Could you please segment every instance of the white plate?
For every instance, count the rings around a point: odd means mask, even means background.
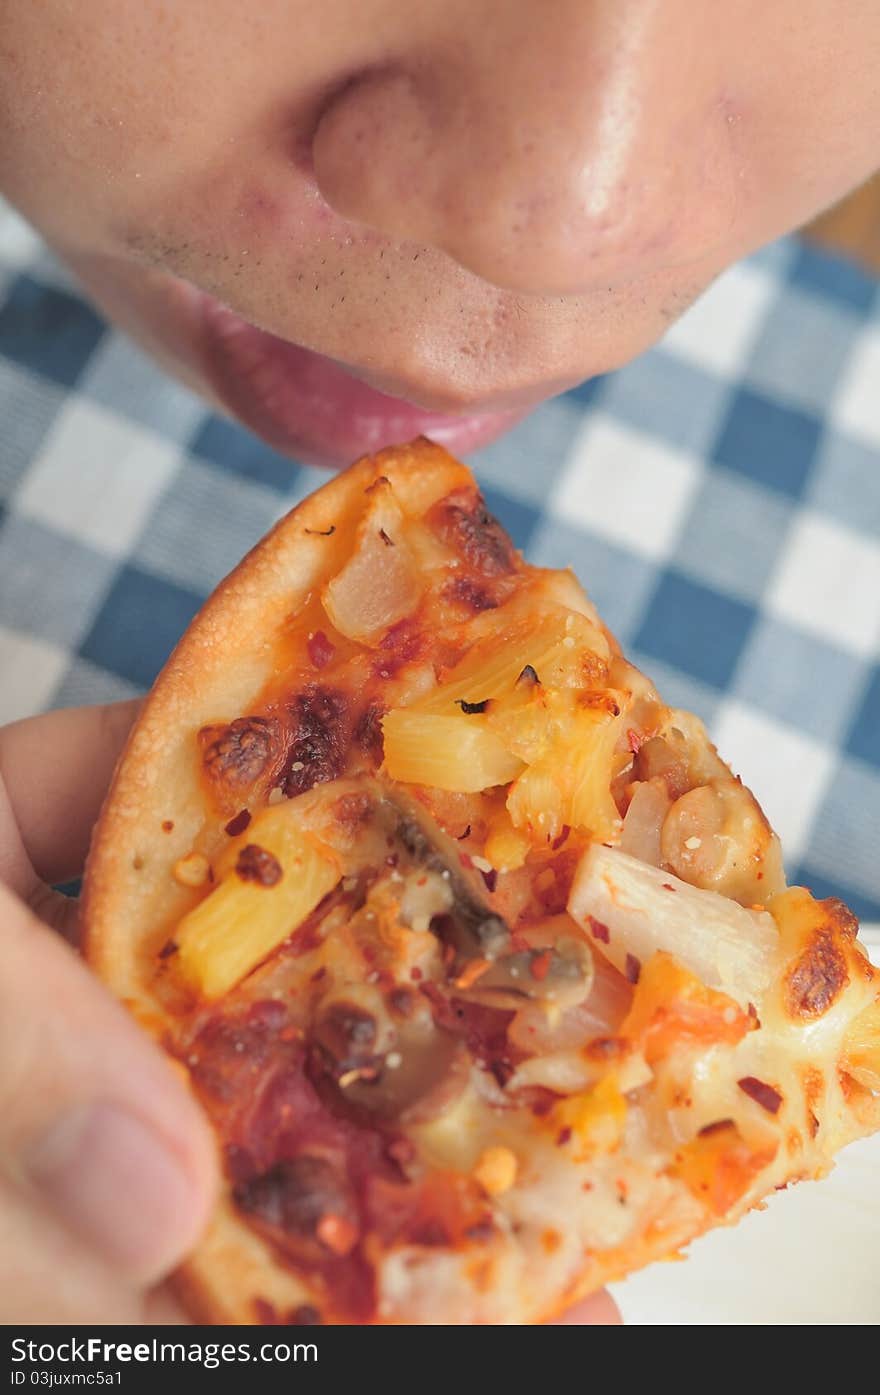
[[[725,1325],[880,1324],[880,1134],[847,1147],[832,1174],[820,1182],[804,1183],[772,1196],[765,1211],[749,1213],[733,1230],[719,1229],[693,1243],[684,1262],[657,1263],[611,1289],[628,1325]],[[861,932],[875,963],[880,963],[880,926],[867,926]]]

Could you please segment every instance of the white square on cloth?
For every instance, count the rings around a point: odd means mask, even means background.
[[[875,541],[806,508],[795,519],[786,545],[766,591],[765,609],[780,618],[862,656],[869,656],[875,651],[880,633],[880,554]]]
[[[559,520],[611,540],[651,559],[664,560],[669,556],[702,475],[702,467],[698,460],[645,434],[615,422],[598,410],[579,430],[548,502],[549,511]]]
[[[867,327],[855,341],[848,361],[843,370],[832,405],[832,418],[836,426],[875,447],[880,446],[880,331],[873,327]]]
[[[14,499],[15,511],[114,557],[126,557],[143,528],[157,500],[162,496],[183,458],[180,447],[143,427],[83,398],[71,398],[61,411]]]

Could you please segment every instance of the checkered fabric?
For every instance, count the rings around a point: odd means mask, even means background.
[[[864,918],[880,920],[880,296],[877,284],[852,266],[788,238],[726,272],[651,351],[620,372],[594,380],[541,407],[512,434],[472,459],[493,510],[534,563],[573,566],[630,653],[656,679],[667,699],[701,713],[725,755],[752,785],[783,837],[789,869],[818,894],[841,894]],[[133,346],[102,323],[20,218],[0,208],[0,720],[58,705],[113,699],[143,691],[209,590],[276,519],[326,477],[283,458],[161,375]]]

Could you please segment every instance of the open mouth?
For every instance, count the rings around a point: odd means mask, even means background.
[[[359,455],[426,435],[457,453],[468,453],[492,440],[516,423],[527,409],[458,414],[433,413],[368,386],[335,361],[254,327],[212,297],[200,293],[208,368],[214,389],[228,409],[275,448],[306,462],[334,467],[346,464]]]

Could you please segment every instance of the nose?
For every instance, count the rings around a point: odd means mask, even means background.
[[[705,244],[717,229],[700,224],[729,220],[725,199],[717,199],[718,169],[711,148],[723,123],[699,77],[678,94],[669,74],[675,42],[658,30],[658,5],[651,0],[617,0],[612,4],[565,0],[542,6],[509,3],[469,8],[471,29],[459,30],[455,44],[436,41],[424,57],[402,60],[355,76],[324,109],[313,139],[314,174],[323,196],[336,211],[395,240],[439,248],[478,276],[506,289],[539,294],[579,294],[609,281],[618,282],[678,256],[685,193],[695,171],[697,185],[714,184],[711,198],[688,210],[688,245]]]

